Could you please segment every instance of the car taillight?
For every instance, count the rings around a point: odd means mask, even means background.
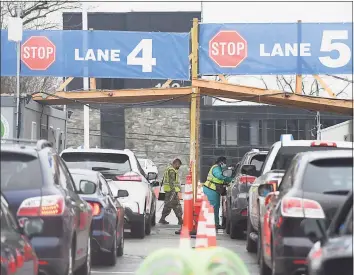
[[[119,181],[142,181],[142,177],[138,175],[130,176],[125,176],[119,175],[121,176],[116,176],[116,179]]]
[[[256,179],[256,177],[250,176],[242,176],[239,178],[239,182],[243,184],[253,184]]]
[[[327,142],[319,141],[315,141],[311,143],[311,147],[337,147],[337,144],[334,142]]]
[[[92,209],[92,215],[94,216],[98,216],[100,214],[101,210],[101,205],[98,203],[92,202],[88,202]]]
[[[58,216],[63,214],[65,206],[64,199],[61,195],[51,195],[50,196],[46,196],[29,198],[24,200],[20,206],[17,212],[17,216]]]
[[[23,266],[24,262],[24,258],[23,256],[17,248],[16,251],[16,265],[17,263],[16,267],[19,268],[21,268]]]
[[[9,275],[11,274],[15,274],[16,272],[16,263],[15,259],[13,255],[10,255],[8,261],[8,273]]]
[[[321,206],[317,201],[305,199],[290,197],[288,198],[283,198],[281,204],[281,212],[282,216],[287,217],[312,218],[325,218],[325,215],[323,210]]]

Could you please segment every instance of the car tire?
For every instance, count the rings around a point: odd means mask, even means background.
[[[238,227],[236,223],[231,220],[230,221],[230,231],[229,235],[230,233],[230,238],[233,239],[243,239],[244,237],[244,233],[242,229],[239,226]]]
[[[117,235],[115,230],[114,233],[114,237],[111,250],[107,253],[104,253],[103,257],[105,258],[107,262],[105,263],[110,266],[114,266],[116,265],[117,251]]]
[[[117,248],[117,256],[119,257],[123,256],[124,252],[124,228],[122,228],[121,233],[121,238],[119,246]]]
[[[257,250],[257,243],[253,241],[250,237],[250,233],[254,233],[255,231],[251,223],[249,216],[247,218],[247,228],[246,245],[246,250],[251,253],[255,253]]]
[[[142,221],[132,224],[131,233],[131,234],[133,237],[142,239],[145,238],[145,235],[146,219],[144,215],[144,219],[143,217]]]
[[[88,239],[87,250],[87,255],[86,259],[84,263],[74,274],[77,275],[90,275],[91,273],[91,237],[90,235]]]
[[[149,215],[147,215],[145,229],[145,233],[146,235],[150,235],[151,234],[152,224],[152,217],[149,213]]]

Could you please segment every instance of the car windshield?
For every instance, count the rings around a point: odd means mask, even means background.
[[[1,152],[1,189],[5,191],[10,190],[20,190],[29,189],[40,188],[42,184],[42,176],[39,159],[33,156],[23,154],[11,153],[7,153]]]
[[[287,170],[292,160],[297,153],[311,151],[319,151],[343,149],[344,148],[330,147],[321,147],[301,146],[284,146],[279,149],[279,150],[275,159],[272,166],[271,170]]]
[[[303,182],[303,190],[309,192],[336,194],[336,192],[344,191],[348,191],[352,190],[353,178],[353,158],[344,158],[340,159],[336,158],[337,159],[328,159],[320,160],[309,163],[305,171]]]
[[[250,162],[251,165],[255,165],[257,173],[257,176],[259,176],[263,165],[267,155],[265,154],[259,154],[254,156],[253,156]]]
[[[103,171],[114,171],[115,174],[123,174],[131,171],[131,168],[129,160],[129,156],[125,154],[109,153],[102,153],[80,152],[68,152],[62,154],[62,157],[66,163],[69,168],[76,168],[93,170],[102,172]]]

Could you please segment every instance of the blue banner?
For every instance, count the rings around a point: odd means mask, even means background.
[[[226,74],[239,75],[304,74],[353,74],[352,46],[353,36],[352,23],[282,23],[276,24],[265,23],[258,24],[201,24],[199,35],[199,74],[204,75]]]
[[[66,76],[77,77],[112,78],[159,79],[190,80],[189,47],[189,33],[163,33],[108,31],[81,31],[77,30],[67,31],[57,31],[24,31],[21,49],[21,76],[47,76],[62,77]],[[16,43],[8,41],[7,31],[1,30],[1,76],[14,76],[16,72]]]

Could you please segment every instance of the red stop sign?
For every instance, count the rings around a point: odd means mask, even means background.
[[[247,57],[247,41],[236,31],[220,31],[209,41],[209,56],[218,66],[226,68],[235,67],[241,64],[243,60]]]
[[[55,45],[45,36],[31,36],[28,40],[24,42],[21,48],[21,60],[29,69],[34,70],[45,70],[49,68],[55,61],[56,49]]]

